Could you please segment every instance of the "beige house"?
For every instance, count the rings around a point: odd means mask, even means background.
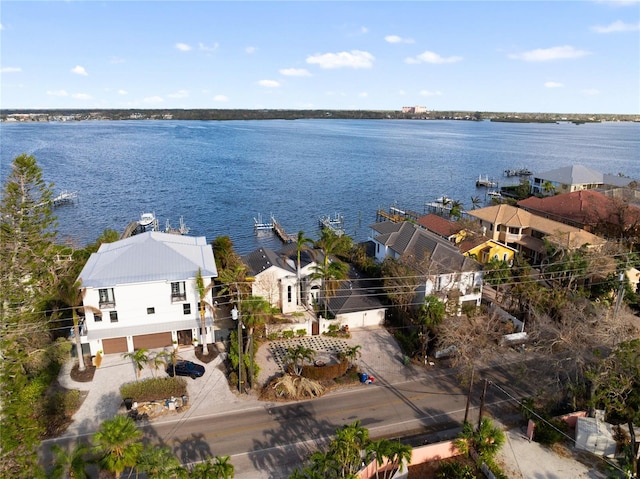
[[[477,218],[484,233],[488,237],[512,248],[523,254],[536,264],[543,258],[545,251],[545,240],[564,248],[570,249],[579,248],[586,245],[590,247],[598,247],[604,244],[605,240],[584,230],[532,214],[520,208],[503,204],[473,210],[468,212],[469,216]]]

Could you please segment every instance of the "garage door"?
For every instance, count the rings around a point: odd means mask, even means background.
[[[136,336],[133,339],[134,349],[141,349],[143,348],[148,349],[161,348],[173,345],[172,344],[172,339],[171,332],[163,332],[165,333],[160,333]]]
[[[103,349],[105,354],[109,354],[127,352],[128,350],[126,337],[119,338],[103,339],[102,342]]]

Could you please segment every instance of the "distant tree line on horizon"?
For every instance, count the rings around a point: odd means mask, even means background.
[[[10,115],[47,115],[48,118],[33,119],[33,121],[46,121],[61,117],[78,121],[87,120],[130,120],[141,119],[201,120],[205,121],[220,120],[262,120],[285,119],[289,120],[304,119],[393,119],[440,120],[444,119],[473,121],[488,119],[496,121],[537,122],[573,121],[640,121],[640,115],[608,114],[543,113],[508,112],[450,111],[429,111],[422,113],[406,113],[396,110],[328,110],[324,109],[310,110],[275,109],[31,109],[15,110],[0,110],[0,120],[5,121]]]

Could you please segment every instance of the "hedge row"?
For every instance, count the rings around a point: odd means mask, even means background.
[[[137,402],[162,400],[172,397],[180,397],[187,394],[187,387],[186,380],[181,377],[166,377],[164,378],[156,378],[124,384],[120,389],[120,394],[123,399],[130,398]]]
[[[335,364],[330,364],[322,366],[308,365],[303,365],[301,376],[309,379],[318,380],[330,380],[335,379],[344,375],[348,369],[349,365],[349,361],[345,359],[339,363]]]

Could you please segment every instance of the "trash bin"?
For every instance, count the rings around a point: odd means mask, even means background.
[[[133,399],[131,398],[125,398],[124,401],[125,406],[127,411],[131,410],[132,408],[133,403]]]
[[[368,378],[368,374],[364,373],[360,373],[360,380],[363,384],[364,383],[366,382]]]
[[[182,399],[183,407],[187,405],[188,401],[188,396],[184,395],[183,394]]]

